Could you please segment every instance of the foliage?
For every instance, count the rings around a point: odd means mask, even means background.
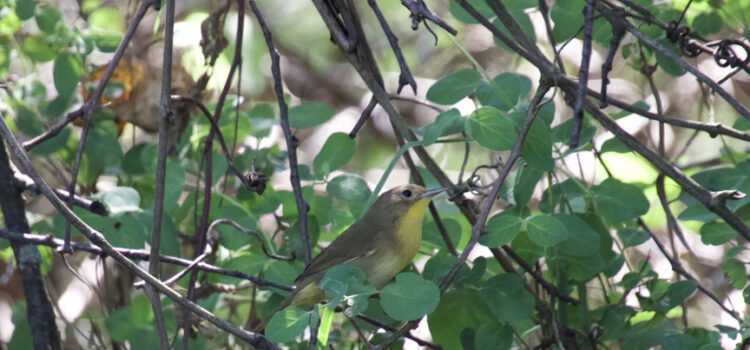
[[[609,73],[611,108],[599,116],[595,105],[582,114],[579,147],[568,147],[574,127],[570,78],[580,67],[582,34],[584,0],[555,0],[546,14],[537,1],[502,0],[503,6],[516,22],[502,21],[496,1],[471,0],[427,3],[461,34],[457,39],[437,28],[435,48],[424,26],[412,33],[401,4],[379,4],[398,37],[408,66],[419,79],[419,98],[407,97],[398,105],[411,129],[391,132],[388,108],[378,109],[356,137],[349,137],[355,121],[346,118],[346,106],[364,110],[360,77],[362,67],[339,67],[348,54],[337,50],[310,2],[282,6],[260,0],[282,57],[281,70],[296,77],[284,76],[284,108],[273,101],[273,75],[260,65],[270,64],[257,17],[239,16],[234,2],[226,10],[204,4],[191,5],[178,15],[178,25],[193,30],[216,25],[229,42],[214,67],[205,67],[197,40],[177,50],[173,86],[179,95],[189,94],[178,81],[197,82],[203,73],[210,75],[209,91],[225,83],[238,45],[247,68],[238,70],[231,93],[201,95],[229,151],[225,153],[201,109],[190,107],[184,132],[177,133],[165,170],[161,254],[190,260],[207,251],[204,262],[243,276],[202,271],[179,276],[173,287],[219,317],[249,330],[267,318],[266,338],[294,349],[312,340],[338,348],[364,348],[363,342],[386,345],[403,322],[425,319],[431,336],[411,340],[448,349],[568,348],[679,349],[743,348],[750,336],[743,303],[750,302],[745,244],[750,214],[750,168],[746,152],[750,123],[725,97],[686,77],[691,72],[672,57],[683,53],[658,24],[678,19],[688,6],[682,23],[700,35],[720,39],[749,31],[734,14],[750,12],[747,2],[623,1],[625,16],[645,38],[629,33],[621,43],[613,41],[613,21],[603,14],[593,19],[592,38],[599,66],[610,48],[616,49],[615,70],[590,72],[590,80]],[[81,128],[68,114],[83,108],[102,75],[103,66],[120,43],[135,9],[94,0],[78,2],[76,20],[45,1],[0,1],[0,70],[3,120],[22,143],[68,121],[57,135],[29,149],[35,166],[56,188],[67,188],[78,155],[78,194],[107,206],[107,217],[76,207],[74,213],[118,248],[146,249],[151,243],[156,205],[158,146],[148,127],[123,115],[150,113],[156,119],[161,62],[146,62],[157,50],[138,43],[163,39],[163,19],[131,42],[119,72],[104,91],[80,150]],[[302,235],[308,235],[312,256],[360,217],[382,187],[410,181],[431,187],[453,185],[452,202],[436,198],[438,217],[424,216],[422,249],[411,265],[380,291],[367,284],[363,270],[345,263],[330,269],[319,284],[330,301],[324,306],[275,310],[305,266]],[[143,291],[133,289],[131,273],[102,263],[108,274],[92,286],[99,300],[66,321],[65,342],[78,346],[126,344],[131,348],[155,348],[159,338],[153,311]],[[242,341],[197,318],[168,298],[161,298],[169,340],[195,349],[236,347]],[[400,66],[374,21],[362,19],[390,93]],[[32,232],[64,238],[67,220],[61,213],[29,207]],[[13,336],[2,340],[10,348],[32,347],[24,298],[12,299]],[[498,32],[524,47],[523,35],[550,59],[544,67],[499,40]],[[207,233],[207,224],[219,219],[231,220],[256,235],[223,225]],[[265,191],[247,187],[231,169],[266,184]],[[633,139],[618,135],[600,119],[617,120]],[[116,301],[100,288],[114,283],[125,285]],[[3,238],[0,257],[10,264],[13,250]],[[164,264],[162,280],[184,268]],[[491,28],[465,10],[463,2],[473,6]],[[535,91],[548,82],[556,87],[536,99]],[[568,71],[554,82],[543,69]],[[236,41],[239,18],[245,22],[243,42]],[[59,292],[75,282],[48,281]],[[740,85],[748,74],[742,71],[727,81]],[[734,94],[740,105],[750,105],[746,95]],[[85,236],[74,227],[73,240],[84,242]],[[49,273],[70,274],[55,263]],[[58,257],[44,253],[45,267]],[[663,122],[641,117],[648,110]],[[657,158],[648,158],[637,146],[650,150]],[[481,36],[493,29],[495,43]],[[289,176],[302,182],[298,194]],[[289,136],[280,126],[288,116]],[[486,222],[474,222],[486,208]],[[599,14],[612,10],[599,2]],[[270,257],[297,257],[284,262]],[[299,207],[300,195],[310,208]],[[326,97],[309,90],[326,90]]]

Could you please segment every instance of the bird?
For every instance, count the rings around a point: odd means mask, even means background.
[[[445,190],[441,188],[429,190],[419,185],[408,184],[395,187],[380,195],[363,217],[354,223],[335,239],[316,256],[294,282],[296,287],[269,316],[290,306],[303,307],[326,301],[326,296],[318,285],[328,270],[337,265],[348,263],[361,268],[365,273],[367,282],[377,289],[381,289],[411,262],[421,246],[422,232],[422,221],[431,198]],[[263,322],[258,329],[262,329],[267,322]]]

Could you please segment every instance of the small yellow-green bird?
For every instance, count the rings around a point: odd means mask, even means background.
[[[422,232],[422,222],[430,199],[445,189],[428,190],[421,186],[410,184],[395,187],[380,195],[365,215],[348,228],[317,255],[295,281],[296,289],[290,293],[280,305],[278,310],[291,306],[305,306],[328,300],[318,284],[330,268],[340,264],[349,263],[359,267],[365,272],[368,283],[380,290],[411,262],[421,246]]]

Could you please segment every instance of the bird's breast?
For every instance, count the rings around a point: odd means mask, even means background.
[[[376,265],[372,267],[367,277],[369,283],[379,289],[383,287],[411,262],[421,246],[422,236],[422,223],[429,200],[424,200],[414,204],[395,224],[394,227],[392,240],[393,244],[379,254],[382,255],[372,260],[377,261]]]

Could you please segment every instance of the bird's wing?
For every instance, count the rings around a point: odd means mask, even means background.
[[[365,232],[358,221],[333,241],[329,246],[325,248],[313,259],[308,267],[295,279],[295,283],[297,283],[311,277],[318,279],[322,278],[323,274],[332,267],[337,265],[351,262],[365,257],[371,255],[375,252],[376,242],[373,238],[379,236],[373,232],[378,228],[369,228],[369,237],[365,237],[358,232]],[[353,230],[353,232],[348,231]]]

